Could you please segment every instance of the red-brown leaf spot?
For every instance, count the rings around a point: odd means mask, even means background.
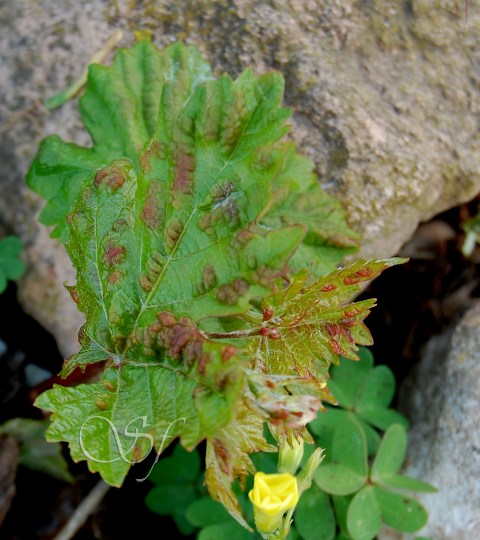
[[[237,278],[232,282],[228,284],[224,284],[217,289],[216,294],[217,299],[222,302],[230,305],[234,305],[238,302],[239,298],[246,294],[249,289],[249,285],[247,281],[242,278]]]
[[[95,187],[99,190],[100,186],[105,186],[113,192],[117,191],[124,183],[126,179],[125,174],[123,170],[114,166],[110,166],[98,171],[95,176],[94,183]]]
[[[115,270],[110,274],[108,278],[108,282],[113,285],[114,284],[120,280],[123,275],[121,271],[117,270]]]
[[[182,195],[192,195],[194,187],[194,179],[195,161],[194,156],[182,152],[181,154],[177,155],[176,162],[175,177],[171,187],[172,195],[173,199],[176,200]]]
[[[167,246],[171,249],[176,245],[183,231],[184,227],[182,223],[176,218],[172,218],[167,225],[165,233],[165,241]]]
[[[108,244],[105,247],[105,251],[102,257],[105,263],[111,266],[120,263],[124,260],[125,256],[125,249],[123,246]]]
[[[154,180],[149,185],[145,202],[141,215],[141,218],[146,225],[151,229],[157,229],[161,227],[162,221],[162,214],[160,206],[160,200],[162,189],[162,185],[160,181]]]
[[[203,270],[202,274],[203,280],[203,284],[206,290],[210,290],[215,286],[217,282],[217,278],[215,268],[213,265],[206,265]]]
[[[328,284],[321,288],[321,292],[328,293],[326,292],[330,292],[336,289],[337,287],[336,285],[332,284]]]

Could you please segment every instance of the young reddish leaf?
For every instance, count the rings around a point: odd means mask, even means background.
[[[278,374],[291,374],[305,369],[323,382],[327,379],[329,365],[338,363],[339,355],[357,361],[357,345],[370,345],[372,341],[371,336],[363,321],[375,304],[375,300],[348,303],[349,299],[360,289],[360,283],[376,278],[384,269],[405,261],[397,258],[388,260],[360,261],[319,279],[310,285],[306,285],[307,273],[298,275],[289,288],[263,301],[263,311],[269,314],[268,320],[264,321],[254,353],[259,366],[263,366],[267,373]]]

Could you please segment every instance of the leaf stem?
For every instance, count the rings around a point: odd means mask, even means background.
[[[259,336],[261,328],[253,328],[255,329],[241,330],[229,332],[203,332],[205,336],[211,339],[224,339],[239,338],[243,338],[253,336]]]

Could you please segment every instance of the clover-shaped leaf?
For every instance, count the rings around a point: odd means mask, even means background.
[[[374,485],[372,489],[380,510],[384,523],[389,526],[402,532],[414,532],[419,530],[427,523],[428,515],[424,507],[416,500],[403,494],[394,493]]]
[[[335,518],[328,495],[322,491],[314,484],[307,492],[303,494],[297,506],[295,522],[296,528],[304,540],[333,540],[335,537],[336,525]]]
[[[436,488],[425,482],[405,476],[397,474],[401,467],[405,457],[407,445],[407,434],[405,428],[399,424],[395,424],[388,429],[383,438],[372,466],[371,473],[371,479],[375,484],[396,489],[400,489],[419,492],[437,492]]]
[[[333,435],[331,452],[315,474],[315,481],[320,488],[328,493],[336,495],[346,495],[357,492],[366,482],[368,474],[367,453],[367,446],[365,436],[360,426],[353,419],[348,419],[337,427]]]
[[[145,503],[150,510],[161,515],[171,515],[180,531],[184,534],[192,534],[194,527],[187,518],[186,511],[190,504],[198,498],[198,482],[201,466],[201,461],[197,450],[188,453],[177,443],[171,456],[159,460],[153,468],[148,478],[155,485],[146,496]],[[223,507],[219,505],[224,511]]]
[[[366,486],[357,493],[353,498],[348,508],[347,517],[347,527],[350,534],[354,540],[370,540],[374,538],[380,529],[382,521],[380,509],[375,497],[372,486]]]
[[[331,366],[331,378],[328,382],[328,387],[338,402],[339,408],[346,410],[351,418],[353,414],[364,431],[367,441],[369,455],[373,455],[377,450],[380,438],[374,427],[380,429],[387,429],[390,425],[397,423],[407,426],[407,421],[403,416],[389,407],[395,392],[395,382],[394,375],[388,367],[384,366],[373,367],[373,358],[369,350],[361,347],[359,354],[359,361],[355,362],[342,361],[339,366]],[[319,415],[316,421],[311,424],[312,430],[320,435],[326,420]],[[341,413],[337,415],[336,422],[340,421]]]
[[[214,524],[231,520],[230,516],[223,505],[218,502],[214,501],[209,497],[204,497],[193,502],[186,510],[186,516],[190,523],[196,527],[202,528]]]

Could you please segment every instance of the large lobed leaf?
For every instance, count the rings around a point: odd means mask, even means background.
[[[183,417],[186,423],[176,422],[166,442],[178,434],[187,449],[213,434],[236,417],[245,361],[231,346],[208,342],[199,328],[203,319],[242,313],[249,308],[251,299],[269,294],[276,278],[286,272],[286,264],[306,234],[306,226],[291,221],[273,226],[261,223],[272,207],[277,211],[288,206],[288,193],[271,201],[275,181],[284,186],[291,178],[302,177],[306,166],[310,173],[304,184],[311,190],[311,163],[297,156],[291,143],[280,143],[290,111],[282,108],[283,80],[276,72],[257,77],[247,70],[234,82],[226,75],[215,80],[196,50],[177,43],[161,53],[148,41],[118,54],[111,68],[91,65],[87,89],[80,102],[81,115],[93,141],[93,148],[81,148],[51,136],[45,140],[27,178],[30,186],[49,200],[42,217],[66,242],[67,250],[77,271],[77,284],[69,290],[87,320],[80,334],[81,350],[64,364],[64,377],[90,363],[107,362],[101,381],[70,388],[58,386],[42,395],[36,404],[54,413],[49,439],[69,441],[74,459],[87,459],[92,470],[98,471],[111,483],[119,486],[131,463],[144,457],[151,443],[149,437],[129,437],[129,423],[151,435],[158,448],[169,425]],[[126,460],[120,451],[129,447]]]
[[[80,102],[81,115],[94,144],[86,149],[50,136],[44,141],[28,175],[28,184],[48,201],[41,217],[64,242],[77,272],[77,282],[69,291],[87,320],[79,335],[81,350],[64,363],[63,377],[96,362],[105,367],[98,381],[72,387],[56,386],[39,397],[36,405],[53,412],[49,440],[68,440],[74,460],[87,459],[90,470],[100,472],[108,483],[120,485],[131,464],[144,458],[153,443],[159,452],[177,435],[188,450],[207,438],[207,484],[213,497],[221,500],[238,521],[244,524],[231,484],[254,470],[248,454],[270,448],[263,436],[263,421],[300,431],[328,396],[324,383],[329,364],[337,361],[338,353],[354,359],[355,344],[369,344],[370,336],[362,322],[373,301],[344,306],[361,282],[372,278],[396,261],[362,262],[309,284],[355,247],[358,238],[347,226],[338,203],[323,193],[313,175],[313,163],[297,154],[293,144],[281,141],[290,111],[281,107],[284,79],[275,72],[256,77],[249,69],[234,81],[225,75],[215,79],[197,51],[178,43],[160,52],[150,42],[140,42],[131,49],[119,52],[110,68],[91,65],[86,92]],[[224,320],[233,318],[248,335],[259,298],[263,300],[264,321],[252,349],[233,347],[227,336],[207,334],[210,328],[223,328]],[[281,279],[303,268],[308,269],[283,292]],[[263,373],[250,370],[267,366]]]

